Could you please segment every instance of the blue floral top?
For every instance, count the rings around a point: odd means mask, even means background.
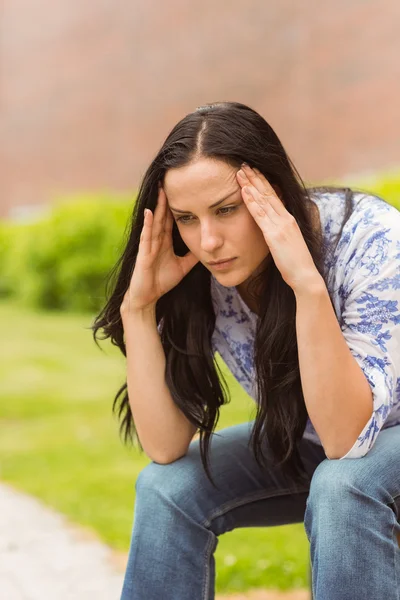
[[[353,211],[345,226],[335,251],[325,253],[326,282],[342,332],[351,351],[364,373],[371,387],[373,395],[373,413],[351,449],[341,459],[362,457],[371,449],[381,429],[400,424],[400,211],[376,197],[355,192],[353,202]],[[257,402],[253,356],[253,347],[257,317],[244,302],[235,287],[224,287],[211,274],[211,292],[216,315],[216,324],[212,339],[213,352],[218,351],[233,375],[251,397]],[[345,207],[344,194],[325,192],[311,196],[319,209],[325,249],[328,250],[340,228]],[[322,445],[309,418],[304,433],[304,437]]]

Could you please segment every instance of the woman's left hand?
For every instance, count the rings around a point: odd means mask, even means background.
[[[247,165],[242,165],[241,170],[237,172],[237,179],[242,189],[242,196],[250,213],[262,231],[274,261],[284,280],[295,292],[308,287],[315,282],[320,284],[323,280],[316,267],[297,222],[293,216],[289,213],[271,185],[258,169],[252,169]]]

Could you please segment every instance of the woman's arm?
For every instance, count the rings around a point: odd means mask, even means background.
[[[153,461],[164,464],[172,462],[186,454],[189,445],[197,429],[194,425],[190,423],[174,402],[165,381],[165,371],[166,363],[165,356],[157,328],[155,313],[155,307],[129,314],[124,320],[124,326],[127,362],[127,384],[129,401],[138,436],[144,450]]]
[[[315,286],[306,285],[303,290],[298,289],[296,293],[297,310],[296,315],[296,327],[301,381],[306,407],[311,421],[320,439],[328,458],[339,458],[346,454],[356,441],[358,436],[371,417],[373,410],[372,392],[369,384],[362,370],[350,350],[343,335],[324,282],[321,277],[320,283]]]

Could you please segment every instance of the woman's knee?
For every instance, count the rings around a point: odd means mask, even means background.
[[[324,459],[316,468],[311,479],[308,501],[307,503],[313,505],[320,506],[324,504],[334,503],[337,505],[336,500],[344,500],[347,491],[355,487],[363,488],[363,483],[359,471],[354,464],[348,464],[352,462],[350,459],[341,461]],[[362,459],[353,459],[357,461]]]
[[[348,513],[356,510],[355,497],[353,493],[353,470],[344,465],[344,461],[331,460],[325,459],[316,468],[311,480],[304,518],[305,530],[309,541],[315,540],[321,527],[323,528],[325,539],[332,543],[338,534],[342,525],[348,522]]]
[[[305,520],[306,528],[311,529],[311,523],[323,523],[325,528],[329,526],[338,527],[338,523],[356,522],[359,517],[361,507],[371,506],[371,515],[378,505],[385,507],[391,505],[393,498],[379,476],[378,472],[372,468],[372,461],[363,457],[355,459],[333,460],[324,460],[317,467],[312,477],[306,507]]]
[[[137,478],[135,486],[137,496],[146,496],[146,498],[161,498],[173,501],[180,505],[189,499],[195,493],[199,486],[199,480],[201,476],[199,466],[191,460],[186,455],[177,460],[168,464],[160,464],[152,461],[147,466],[142,469]]]
[[[309,502],[314,502],[317,504],[326,501],[346,500],[346,496],[353,496],[355,491],[379,499],[386,500],[386,496],[382,496],[383,489],[377,472],[373,477],[373,468],[370,460],[366,457],[361,458],[338,460],[331,460],[325,459],[319,464],[315,470],[310,483]]]

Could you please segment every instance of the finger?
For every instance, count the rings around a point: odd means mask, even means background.
[[[139,241],[138,257],[143,258],[148,257],[151,253],[152,226],[152,222],[153,216],[150,210],[148,209],[147,215],[145,212],[143,225]]]
[[[257,176],[250,169],[243,164],[238,172],[238,178],[242,186],[247,185],[253,185],[261,193],[263,189],[261,186],[261,182]]]
[[[280,199],[277,195],[273,187],[258,169],[251,169],[247,166],[246,171],[246,176],[249,175],[247,180],[250,184],[250,189],[252,185],[258,193],[255,197],[263,206],[268,205],[272,207],[276,213],[282,216],[285,214],[286,210]],[[253,174],[249,173],[253,170]]]
[[[267,196],[274,195],[275,191],[274,190],[266,178],[262,175],[260,171],[256,172],[248,166],[242,164],[241,168],[250,182],[261,194],[265,194]]]
[[[279,216],[269,202],[264,198],[262,196],[254,186],[245,186],[242,191],[244,199],[248,209],[261,228],[265,225],[273,224],[277,225],[279,221]]]
[[[269,201],[275,210],[277,212],[282,215],[286,213],[286,207],[277,193],[273,185],[271,185],[267,179],[257,168],[252,168],[266,188],[264,189],[269,189],[272,191],[269,195]]]
[[[164,232],[165,217],[166,207],[166,203],[165,194],[160,184],[159,185],[157,203],[154,213],[154,217],[152,235],[152,240],[155,245],[161,240]]]
[[[162,194],[163,198],[163,203],[165,211],[164,212],[164,229],[165,231],[170,233],[172,230],[173,222],[173,218],[172,213],[169,208],[168,201],[165,191],[161,184],[160,185],[160,193]]]
[[[162,191],[164,198],[165,204],[164,227],[163,245],[165,244],[167,246],[172,244],[172,235],[173,225],[174,221],[173,216],[168,204],[168,200],[164,189],[162,187]]]

